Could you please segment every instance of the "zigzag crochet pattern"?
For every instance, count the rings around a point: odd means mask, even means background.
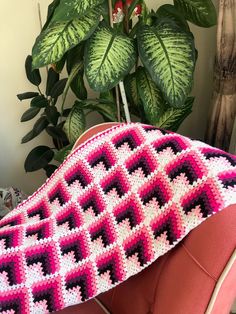
[[[95,136],[77,148],[41,188],[0,221],[0,314],[26,314],[31,313],[42,314],[56,311],[85,301],[115,286],[141,271],[172,248],[185,236],[205,219],[236,202],[236,157],[198,141],[191,140],[185,137],[150,126],[137,123],[130,123],[113,127]]]

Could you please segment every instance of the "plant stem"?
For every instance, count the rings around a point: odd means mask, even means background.
[[[71,83],[77,74],[82,68],[83,67],[82,62],[77,63],[72,69],[65,86],[62,97],[61,114],[60,120],[62,121],[63,114],[64,108],[65,103],[66,99]]]
[[[119,91],[118,86],[115,86],[116,103],[117,109],[117,119],[119,123],[121,119],[120,116],[121,116],[120,113],[120,106]],[[113,21],[112,4],[112,0],[108,0],[109,14],[110,27],[111,26],[113,29]]]
[[[128,7],[125,1],[124,8],[124,29],[126,34],[129,34],[129,20]]]
[[[40,26],[40,30],[42,30],[43,26],[42,25],[42,21],[41,10],[40,3],[37,4],[38,8],[38,13]]]
[[[113,19],[112,4],[112,0],[108,0],[109,14],[110,25],[113,29]]]
[[[127,98],[126,95],[123,81],[120,81],[119,84],[119,86],[121,94],[122,101],[124,105],[124,110],[127,124],[128,123],[132,122],[131,121],[130,114],[128,106]]]
[[[128,106],[127,100],[124,87],[123,81],[122,80],[119,84],[120,91],[123,104],[124,104],[124,109],[125,113],[126,121],[129,122],[131,121]],[[115,89],[116,96],[117,114],[117,119],[119,123],[121,119],[120,111],[120,107],[119,92],[118,86],[116,86]],[[113,23],[112,4],[112,0],[108,0],[109,14],[110,25],[113,29]],[[127,34],[129,31],[129,27],[128,22],[129,24],[129,17],[127,22],[128,28],[126,30]],[[128,17],[128,10],[126,9],[127,13],[126,11],[125,17],[127,15]]]
[[[43,96],[42,92],[41,91],[39,86],[37,86],[38,91],[41,96]]]
[[[119,123],[121,121],[120,106],[119,90],[117,84],[115,87],[116,100],[117,110],[117,119]]]
[[[127,98],[126,95],[123,81],[120,81],[119,84],[120,91],[125,113],[126,122],[129,123],[131,122],[130,114],[128,106]],[[125,1],[124,8],[124,29],[126,34],[128,35],[129,33],[129,12],[128,7],[126,2]]]
[[[38,7],[38,14],[40,27],[40,31],[42,31],[43,27],[42,20],[41,9],[39,1],[37,5]],[[46,69],[48,75],[48,66],[46,66]]]

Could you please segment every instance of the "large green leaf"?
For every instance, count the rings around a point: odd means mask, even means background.
[[[25,122],[30,120],[34,118],[40,111],[40,108],[34,107],[32,107],[30,108],[24,112],[21,118],[21,122]]]
[[[37,92],[24,92],[26,93],[18,94],[17,93],[17,98],[21,101],[23,100],[30,99],[39,95]]]
[[[157,21],[161,18],[165,18],[164,17],[172,20],[178,25],[182,28],[188,31],[190,30],[187,22],[184,17],[173,5],[169,4],[165,4],[161,6],[160,6],[157,11],[156,13]]]
[[[95,106],[94,110],[101,114],[105,122],[113,121],[117,121],[117,106],[115,98],[115,93],[114,89],[113,89],[102,92],[101,91],[98,102],[97,107]]]
[[[160,90],[156,85],[147,72],[143,67],[139,67],[137,71],[137,84],[139,96],[142,102],[145,114],[147,118],[151,124],[155,124],[163,112],[165,107],[165,102],[163,98]]]
[[[66,68],[69,75],[69,80],[68,88],[70,87],[73,92],[76,96],[77,98],[82,100],[87,98],[87,91],[84,82],[83,58],[84,56],[84,42],[82,42],[68,52]]]
[[[38,134],[35,133],[33,129],[29,131],[21,140],[21,144],[27,143],[28,142],[35,138]]]
[[[83,63],[84,62],[80,61],[76,63],[75,63],[72,68],[70,72],[68,72],[69,76],[67,82],[67,83],[64,90],[63,98],[64,100],[68,92],[69,88],[71,85],[71,84],[76,77],[80,72],[80,75],[83,69]]]
[[[55,0],[48,6],[47,17],[46,21],[42,29],[43,30],[45,30],[48,26],[50,23],[56,8],[59,5],[60,1],[61,0]]]
[[[115,104],[116,103],[99,103],[95,108],[95,109],[98,113],[102,115],[102,116],[107,122],[110,121],[117,121],[117,108]]]
[[[44,95],[39,95],[35,97],[31,100],[30,106],[31,104],[31,107],[43,108],[48,106],[48,101],[45,97]]]
[[[71,88],[71,89],[78,99],[79,99],[83,100],[87,98],[87,91],[84,82],[83,72],[78,72],[72,81],[70,86]]]
[[[58,121],[58,119],[60,115],[60,113],[58,111],[56,106],[47,106],[45,109],[45,113],[48,121],[54,125],[56,125]]]
[[[65,88],[68,80],[67,78],[64,78],[60,80],[55,83],[55,84],[50,91],[49,95],[53,98],[57,98],[58,97],[62,94],[63,94]]]
[[[96,111],[104,117],[106,121],[117,121],[117,109],[115,103],[109,100],[103,99],[98,100],[100,101],[89,101],[91,100],[85,101],[81,101],[80,104],[81,105],[83,109],[87,109],[92,111]]]
[[[79,103],[80,102],[75,102],[75,103],[70,112],[69,116],[68,116],[64,125],[64,130],[70,142],[70,143],[74,143],[80,135],[84,132],[85,128],[85,117],[84,112],[81,107]]]
[[[184,15],[186,19],[195,24],[202,27],[210,27],[216,24],[217,22],[217,17],[215,8],[211,0],[174,0],[174,4],[177,9]]]
[[[74,64],[73,68],[72,68],[70,73],[69,71],[69,76],[63,92],[62,101],[61,111],[63,111],[67,95],[70,87],[73,81],[76,77],[77,74],[80,73],[81,69],[83,69],[83,62],[81,61],[77,62],[79,63]]]
[[[100,5],[105,1],[103,0],[82,0],[84,1],[78,0],[61,0],[59,5],[56,9],[53,16],[52,21],[60,21],[58,22],[64,21],[68,21],[73,19],[82,17],[89,11],[94,8],[95,8]]]
[[[183,121],[192,111],[193,101],[194,103],[194,98],[192,97],[188,97],[186,101],[184,106],[180,108],[170,108],[160,117],[158,121],[155,125],[161,128],[169,130],[176,132]]]
[[[48,178],[55,172],[58,167],[52,164],[49,164],[45,166],[44,169],[46,174]]]
[[[48,121],[45,116],[41,116],[35,123],[32,130],[30,131],[22,138],[21,143],[26,143],[30,141],[34,138],[38,136],[47,126],[48,125]]]
[[[32,51],[33,59],[33,68],[38,68],[50,64],[55,63],[60,60],[67,51],[78,44],[80,42],[87,39],[93,32],[97,26],[99,22],[100,12],[99,8],[98,8],[91,11],[81,19],[77,19],[65,22],[50,24],[48,28],[42,32],[37,38],[34,46]]]
[[[40,73],[38,69],[34,69],[33,71],[32,61],[33,63],[32,56],[30,55],[28,55],[25,61],[25,70],[27,78],[33,85],[38,86],[40,85],[41,81],[41,77]]]
[[[48,71],[48,73],[46,87],[46,95],[49,96],[51,95],[51,91],[54,86],[59,80],[59,73],[57,73],[51,66],[49,70]]]
[[[60,4],[60,0],[55,0],[48,6],[47,15],[47,20],[50,19],[55,11],[56,7]]]
[[[46,128],[49,123],[46,117],[45,116],[41,116],[35,123],[33,128],[34,132],[38,135],[39,134]]]
[[[63,135],[60,139],[60,141],[58,137],[57,139],[53,137],[52,138],[53,143],[55,146],[55,148],[59,150],[60,149],[63,147],[68,145],[69,143],[69,141],[66,135],[64,130],[63,130],[65,122],[65,120],[57,124],[56,128],[59,129],[61,129],[63,131]]]
[[[85,44],[86,43],[82,42],[80,44],[69,50],[67,54],[66,67],[68,74],[70,74],[75,65],[83,61],[84,55],[84,50]]]
[[[56,71],[54,72],[61,73],[63,69],[66,62],[67,54],[66,52],[63,57],[57,62],[53,64],[52,63],[53,69]]]
[[[143,63],[148,70],[152,78],[161,89],[165,98],[170,105],[177,107],[182,106],[191,89],[192,85],[195,60],[195,53],[194,42],[192,34],[180,28],[171,20],[164,19],[164,20],[154,27],[145,26],[140,29],[137,34],[138,38],[138,43],[140,56]]]
[[[131,73],[133,74],[128,74],[125,78],[124,82],[125,90],[127,97],[128,101],[130,105],[131,112],[137,115],[139,114],[140,96],[139,98],[137,83],[137,78],[136,73]]]
[[[108,102],[115,103],[115,97],[114,93],[115,94],[114,90],[110,89],[112,90],[108,90],[100,93],[99,99],[102,103],[103,101]]]
[[[52,159],[54,155],[54,153],[49,147],[45,146],[37,146],[29,153],[25,161],[24,167],[26,172],[32,172],[40,169],[46,167],[46,166]]]
[[[57,161],[61,163],[62,163],[67,156],[68,156],[72,149],[73,145],[74,144],[70,144],[68,145],[55,153],[54,158]]]
[[[97,91],[104,91],[112,88],[131,70],[135,63],[136,57],[135,49],[133,40],[126,36],[127,35],[120,34],[110,28],[101,25],[91,37],[86,45],[85,54],[85,73],[90,86],[92,88]]]
[[[52,126],[48,126],[46,129],[46,131],[52,138],[57,139],[64,141],[68,140],[67,139],[65,132],[60,128],[58,127]]]

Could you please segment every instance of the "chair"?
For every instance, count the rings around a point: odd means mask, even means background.
[[[82,304],[70,307],[58,312],[58,314],[102,314],[106,313],[119,314],[198,314],[206,313],[210,314],[228,314],[236,296],[236,204],[228,207],[208,219],[192,231],[173,249],[157,260],[145,270],[109,291],[100,295],[95,299],[89,301]],[[81,136],[76,143],[74,148],[96,133],[104,130],[115,123],[102,124],[90,129]]]

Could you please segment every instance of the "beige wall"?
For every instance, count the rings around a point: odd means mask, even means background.
[[[23,92],[32,90],[32,85],[25,79],[24,65],[25,57],[29,54],[36,35],[39,31],[39,25],[37,11],[37,0],[1,0],[0,21],[0,36],[1,40],[0,49],[0,93],[1,97],[0,112],[0,136],[0,187],[12,185],[23,188],[28,193],[30,193],[43,182],[44,178],[40,173],[26,174],[23,167],[25,158],[30,149],[38,144],[42,143],[43,136],[28,144],[20,145],[21,139],[30,129],[30,123],[23,124],[19,122],[22,114],[28,107],[27,103],[20,103],[16,97],[16,94]],[[42,7],[45,8],[50,1],[40,0]]]
[[[26,91],[32,91],[32,86],[26,81],[24,70],[24,62],[26,55],[30,53],[35,37],[39,32],[39,25],[37,11],[37,2],[40,2],[44,19],[47,5],[52,1],[48,0],[42,0],[38,1],[34,0],[1,0],[0,21],[0,36],[1,40],[0,59],[0,93],[1,97],[0,112],[1,119],[0,126],[0,186],[5,186],[14,185],[22,188],[28,193],[30,193],[43,183],[45,178],[41,171],[31,174],[26,174],[23,167],[24,161],[27,154],[32,148],[43,143],[45,139],[43,135],[29,143],[22,145],[20,143],[21,139],[30,129],[30,123],[20,123],[19,121],[22,114],[28,107],[27,101],[21,103],[16,99],[16,94]],[[199,58],[195,78],[195,84],[193,92],[196,97],[193,114],[186,120],[180,130],[183,133],[195,137],[202,138],[205,130],[212,88],[212,73],[215,45],[215,28],[207,29],[192,27],[196,40],[196,45],[199,51]],[[166,3],[168,1],[157,1],[152,0],[147,2],[156,10],[158,4]]]

